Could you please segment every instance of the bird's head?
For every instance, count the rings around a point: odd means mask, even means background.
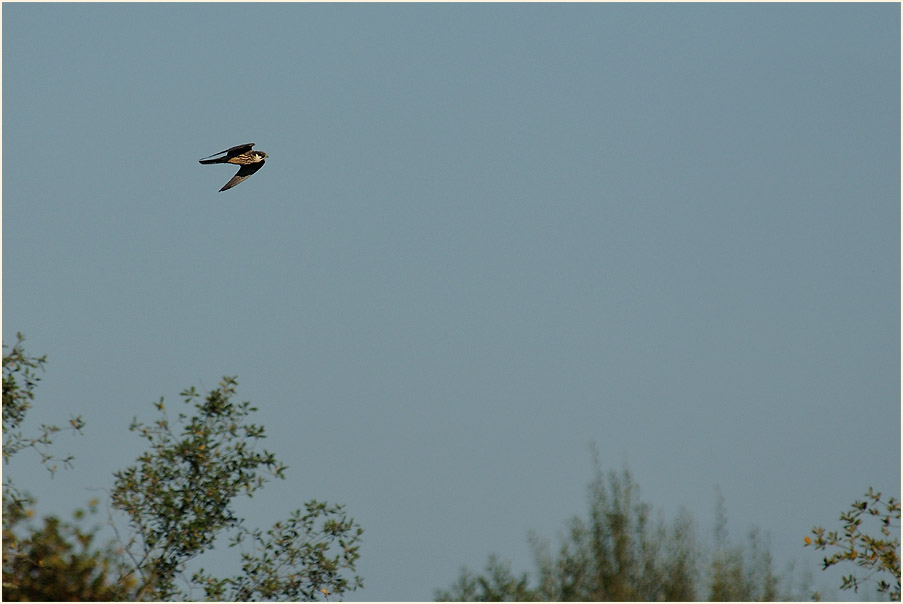
[[[254,152],[258,160],[262,160],[267,158],[268,156],[266,152],[258,151]]]

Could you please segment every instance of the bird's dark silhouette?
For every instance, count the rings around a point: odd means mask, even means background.
[[[210,164],[227,163],[241,166],[237,173],[221,188],[220,192],[230,189],[255,173],[264,165],[267,153],[260,151],[251,151],[255,143],[241,144],[199,160],[200,164]],[[214,158],[220,155],[224,156]]]

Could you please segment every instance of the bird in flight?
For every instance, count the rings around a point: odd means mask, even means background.
[[[219,191],[222,192],[235,186],[258,171],[263,166],[268,155],[264,152],[260,151],[251,151],[255,143],[248,143],[241,145],[235,146],[200,160],[199,163],[204,164],[228,163],[241,166],[238,171]],[[210,159],[211,157],[226,154],[221,157]]]

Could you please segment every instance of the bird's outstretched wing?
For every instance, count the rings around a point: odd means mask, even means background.
[[[264,164],[266,160],[262,160],[257,163],[242,165],[238,171],[220,190],[220,192],[224,191],[235,186],[258,171]]]
[[[199,160],[199,162],[203,164],[218,163],[224,163],[230,158],[247,152],[251,150],[256,143],[245,143],[247,144],[238,145]],[[209,159],[221,155],[226,154],[222,157],[214,159]]]

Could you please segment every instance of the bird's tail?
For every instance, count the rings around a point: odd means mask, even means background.
[[[203,159],[199,160],[199,163],[203,164],[207,164],[226,163],[228,159],[227,157],[220,157],[222,158],[212,159]]]

